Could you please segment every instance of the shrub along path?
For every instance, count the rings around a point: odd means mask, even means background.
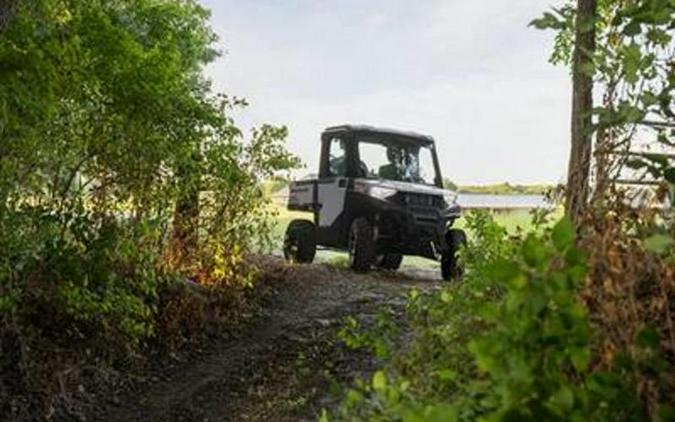
[[[116,395],[106,398],[106,403],[95,412],[94,419],[111,421],[192,421],[255,420],[316,420],[322,409],[337,405],[336,385],[370,372],[376,363],[369,355],[348,348],[335,337],[346,316],[353,316],[367,326],[372,325],[381,307],[390,307],[396,315],[402,315],[407,292],[412,286],[422,290],[437,289],[441,283],[435,272],[374,273],[366,275],[324,265],[283,266],[277,258],[269,258],[269,269],[283,273],[282,280],[259,316],[255,317],[249,325],[227,340],[220,340],[197,355],[171,358]]]

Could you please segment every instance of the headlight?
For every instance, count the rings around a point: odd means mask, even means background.
[[[443,197],[445,202],[449,205],[453,205],[456,202],[458,194],[454,192],[446,192]]]
[[[396,189],[381,187],[377,186],[373,186],[368,189],[368,195],[379,199],[383,200],[387,198],[396,194]]]

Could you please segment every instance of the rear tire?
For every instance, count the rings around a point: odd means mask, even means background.
[[[394,270],[392,271],[398,270],[401,264],[403,257],[401,254],[383,254],[385,255],[378,256],[377,265],[378,268],[386,270]]]
[[[446,235],[446,240],[449,246],[449,250],[442,255],[441,262],[441,274],[444,281],[460,280],[464,274],[464,267],[457,253],[467,242],[467,238],[464,231],[457,229],[449,229]]]
[[[307,263],[311,263],[315,257],[316,251],[316,230],[314,224],[307,220],[294,220],[290,222],[285,235],[283,249],[285,259],[290,262]]]
[[[350,266],[354,271],[361,272],[369,271],[374,261],[376,242],[375,243],[373,225],[365,218],[357,218],[351,223],[348,240],[348,246]]]

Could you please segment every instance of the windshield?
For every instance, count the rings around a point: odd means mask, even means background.
[[[359,155],[360,159],[359,172],[361,177],[435,185],[436,175],[432,151],[430,147],[394,139],[374,137],[369,137],[359,140]]]

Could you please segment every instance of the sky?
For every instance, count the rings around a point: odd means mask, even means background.
[[[461,184],[512,183],[557,183],[564,179],[568,150],[571,95],[569,71],[547,63],[553,35],[527,26],[529,22],[551,6],[547,0],[283,0],[199,0],[212,11],[212,27],[218,35],[222,56],[206,69],[216,91],[246,98],[251,105],[234,116],[242,128],[268,123],[289,127],[288,147],[307,166],[297,174],[317,172],[320,134],[324,127],[346,123],[365,124],[411,130],[435,137],[443,176]]]

